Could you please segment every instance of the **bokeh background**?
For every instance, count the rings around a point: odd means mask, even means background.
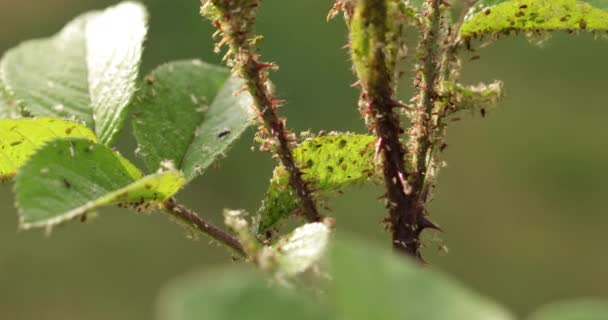
[[[431,206],[432,217],[447,231],[442,235],[430,235],[426,254],[431,264],[521,314],[549,301],[582,296],[608,296],[608,254],[605,249],[608,241],[608,125],[608,81],[608,42],[595,40],[590,35],[570,36],[557,34],[542,48],[530,45],[524,37],[506,38],[478,51],[482,59],[465,63],[464,79],[467,84],[504,79],[508,97],[487,118],[465,116],[449,128],[449,146],[446,154],[447,168],[442,172],[438,190]],[[153,319],[155,298],[162,285],[174,277],[201,268],[219,268],[231,262],[226,251],[204,240],[187,241],[182,230],[160,214],[139,215],[120,209],[104,209],[92,224],[73,223],[56,230],[50,238],[39,232],[17,232],[17,217],[9,183],[0,187],[0,319],[29,319]],[[265,58],[277,62],[282,68],[272,76],[281,97],[289,101],[282,110],[294,131],[332,130],[365,132],[356,108],[357,91],[348,85],[354,81],[343,45],[347,34],[340,19],[326,24],[325,16],[332,3],[328,0],[283,1],[264,0],[257,29],[265,36],[262,50]],[[251,130],[217,165],[179,195],[181,201],[219,222],[223,207],[256,210],[264,194],[274,164],[267,154],[251,151],[253,143]],[[212,52],[211,27],[198,16],[198,0],[144,0],[151,14],[151,27],[143,64],[144,73],[164,61],[198,57],[217,64],[220,58]],[[114,4],[116,0],[0,0],[0,53],[26,39],[49,36],[61,28],[64,23],[81,12]],[[351,232],[388,246],[388,235],[382,229],[383,208],[376,198],[382,191],[374,186],[354,189],[331,204],[341,232]],[[134,142],[127,127],[118,148],[133,160]],[[400,95],[405,100],[411,96],[410,72],[401,84]],[[450,253],[439,253],[437,247],[445,243]]]

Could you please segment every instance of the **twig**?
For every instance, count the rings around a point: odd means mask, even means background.
[[[232,249],[241,256],[246,257],[246,254],[243,247],[238,239],[232,235],[224,231],[203,219],[195,212],[182,205],[177,204],[175,200],[172,198],[163,203],[164,208],[173,216],[193,227],[199,231],[209,236]]]
[[[234,72],[238,74],[244,79],[247,89],[253,98],[255,106],[264,125],[266,133],[270,135],[268,146],[275,146],[274,150],[278,156],[282,164],[290,175],[289,182],[297,197],[300,205],[308,221],[313,222],[321,221],[321,217],[318,211],[309,186],[302,178],[302,173],[295,162],[292,152],[290,133],[285,127],[285,120],[279,117],[276,110],[281,103],[274,98],[267,85],[267,69],[277,67],[273,64],[259,62],[255,43],[259,38],[254,36],[253,31],[259,0],[209,0],[203,2],[203,13],[212,19],[219,32],[224,36],[219,45],[226,44],[230,47],[226,58],[229,65],[233,67]]]
[[[416,173],[414,187],[416,190],[420,190],[424,182],[427,169],[427,155],[432,143],[431,135],[433,130],[431,119],[436,98],[438,97],[437,88],[437,84],[439,76],[438,59],[438,49],[441,15],[439,9],[441,0],[431,0],[426,3],[426,10],[424,14],[426,18],[426,25],[418,47],[418,54],[422,63],[419,70],[415,85],[419,89],[417,110],[414,115],[410,129],[410,138],[409,149],[412,168]]]

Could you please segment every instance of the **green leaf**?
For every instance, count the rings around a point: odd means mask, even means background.
[[[311,183],[311,187],[316,190],[317,196],[325,197],[347,186],[365,181],[375,175],[374,152],[374,146],[375,136],[347,133],[345,134],[333,134],[306,140],[293,151],[295,160],[303,173],[303,179]],[[289,176],[284,167],[279,166],[274,171],[266,197],[259,211],[260,220],[258,231],[263,232],[272,227],[283,218],[289,216],[294,210],[298,209],[296,198],[288,183]]]
[[[212,162],[225,153],[232,144],[252,123],[252,116],[250,112],[251,96],[244,92],[235,96],[235,92],[242,88],[244,84],[241,80],[229,78],[229,73],[226,69],[210,65],[197,60],[171,62],[159,67],[147,76],[142,89],[138,94],[134,103],[133,124],[134,134],[139,144],[138,154],[142,156],[148,168],[153,171],[157,169],[162,161],[169,160],[182,170],[187,180],[191,180],[202,173]]]
[[[543,307],[527,319],[531,320],[603,320],[608,319],[608,301],[604,300],[598,300],[586,299],[588,300],[583,300],[555,303]]]
[[[72,116],[86,122],[89,127],[93,128],[93,123],[88,92],[84,30],[87,20],[95,13],[90,13],[81,16],[69,23],[60,33],[49,39],[27,41],[6,52],[0,64],[0,80],[10,94],[26,107],[28,111],[35,115],[62,117]]]
[[[482,0],[472,8],[460,30],[460,35],[465,38],[481,36],[489,34],[494,35],[501,33],[507,33],[511,31],[546,31],[563,30],[574,31],[578,30],[591,31],[603,31],[608,30],[608,12],[602,9],[608,8],[608,0],[583,1],[573,0]],[[586,2],[593,2],[597,7],[593,6]]]
[[[339,320],[399,319],[449,320],[512,320],[511,315],[498,305],[463,287],[451,279],[429,268],[424,268],[415,262],[386,250],[369,246],[364,243],[350,240],[338,239],[330,250],[329,261],[333,281],[329,290],[330,304],[334,306]]]
[[[446,105],[450,107],[449,114],[452,115],[461,111],[466,110],[477,112],[481,111],[484,112],[495,108],[500,100],[504,97],[503,84],[500,80],[488,85],[483,83],[473,86],[466,87],[459,83],[445,81],[441,84],[442,96]]]
[[[17,171],[30,157],[39,148],[46,143],[56,138],[69,137],[77,137],[86,138],[95,142],[96,138],[95,134],[85,126],[75,122],[53,118],[45,118],[25,119],[6,119],[0,120],[0,178],[3,179],[13,177]]]
[[[20,225],[22,229],[45,227],[49,229],[58,224],[86,214],[102,206],[117,204],[133,205],[140,208],[163,201],[177,192],[184,183],[183,176],[174,170],[170,170],[143,177],[142,173],[127,160],[109,148],[86,139],[64,138],[50,142],[32,156],[18,172],[15,185],[16,200],[20,215]]]
[[[140,4],[126,2],[101,12],[91,12],[80,16],[71,22],[55,36],[45,39],[27,41],[7,52],[0,63],[0,80],[9,94],[32,115],[74,118],[83,121],[96,132],[101,142],[107,145],[112,143],[122,127],[126,113],[126,108],[135,90],[135,81],[137,76],[146,29],[146,11]]]
[[[135,93],[139,67],[142,55],[143,44],[147,31],[147,14],[145,9],[141,4],[133,2],[125,2],[114,7],[109,8],[102,13],[91,18],[88,22],[86,29],[86,41],[89,90],[93,115],[96,125],[95,129],[100,141],[108,145],[112,143],[122,127],[126,116],[126,108]]]
[[[225,268],[214,274],[204,275],[192,275],[176,281],[162,291],[159,302],[158,315],[158,320],[234,320],[238,319],[257,320],[286,319],[293,320],[328,320],[329,316],[321,304],[313,302],[292,290],[271,285],[262,275],[245,270]]]

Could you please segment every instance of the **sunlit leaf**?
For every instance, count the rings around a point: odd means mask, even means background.
[[[77,137],[86,138],[92,141],[96,141],[96,137],[94,133],[84,125],[72,121],[42,117],[44,118],[0,119],[0,179],[9,178],[15,175],[17,171],[29,158],[36,150],[46,143],[56,138],[69,137]]]
[[[138,153],[143,159],[150,170],[156,170],[162,161],[169,160],[182,170],[189,181],[203,172],[214,160],[223,155],[232,144],[252,123],[252,116],[250,112],[251,96],[245,92],[234,94],[245,85],[239,80],[229,78],[229,73],[226,69],[207,64],[198,60],[190,60],[169,63],[159,67],[146,77],[142,90],[138,93],[134,105],[134,117],[133,122],[134,134],[139,144]]]
[[[295,291],[273,285],[261,275],[245,270],[223,268],[219,273],[204,275],[192,275],[176,281],[162,291],[159,303],[158,320],[234,320],[238,319],[257,320],[283,319],[296,320],[326,320],[330,319],[327,312],[320,303],[313,303],[307,298],[300,295]]]
[[[66,221],[85,215],[102,206],[116,204],[130,205],[141,209],[167,199],[178,191],[184,183],[183,175],[173,170],[167,171],[145,176],[127,160],[108,147],[83,139],[65,138],[50,142],[32,156],[18,172],[15,185],[16,200],[19,211],[21,228],[26,229],[37,227],[49,228]]]
[[[92,111],[95,124],[95,129],[100,141],[106,144],[111,144],[122,127],[126,114],[126,107],[130,102],[136,89],[136,83],[142,54],[143,44],[147,31],[147,14],[145,9],[141,4],[133,2],[125,2],[96,15],[89,20],[86,27],[86,60],[88,68],[88,80]]]
[[[321,198],[326,197],[347,186],[366,181],[375,174],[374,150],[375,137],[370,135],[348,134],[333,134],[306,140],[293,151],[295,160],[302,171],[304,180],[310,182],[312,189],[316,190],[316,197]],[[298,207],[295,195],[288,184],[289,176],[284,167],[279,166],[274,171],[266,197],[259,212],[261,220],[258,231],[263,232],[272,227],[283,218],[293,213]]]
[[[603,31],[608,30],[608,12],[602,9],[608,8],[608,0],[583,1],[573,0],[482,0],[468,13],[465,23],[461,26],[460,33],[464,38],[468,38],[490,34],[491,35],[513,31],[529,31],[533,32],[540,31],[567,30],[572,31],[580,30],[587,31]],[[593,5],[587,3],[593,1]]]
[[[63,30],[52,38],[27,41],[6,52],[0,64],[0,71],[1,81],[9,92],[34,115],[62,117],[73,117],[86,122],[89,127],[94,128],[88,91],[85,40],[84,32],[87,21],[97,13],[89,13],[81,16],[66,25]]]
[[[6,52],[0,64],[0,79],[11,98],[30,113],[37,116],[50,116],[77,119],[83,121],[98,134],[100,142],[110,146],[123,125],[126,108],[135,90],[135,81],[137,76],[146,29],[146,13],[142,5],[131,2],[125,2],[105,11],[85,13],[69,23],[56,35],[50,38],[27,41]]]

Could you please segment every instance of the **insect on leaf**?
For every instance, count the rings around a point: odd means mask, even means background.
[[[592,1],[596,6],[584,1],[572,0],[480,0],[467,15],[466,20],[460,29],[460,35],[465,38],[472,38],[485,35],[496,35],[502,33],[508,33],[512,31],[528,31],[533,32],[563,30],[570,31],[603,31],[608,30],[608,12],[603,9],[608,8],[608,0],[598,0]]]
[[[19,211],[20,227],[24,229],[39,227],[51,228],[56,225],[86,214],[100,207],[115,204],[131,205],[140,208],[156,204],[167,199],[177,192],[184,184],[184,177],[174,169],[145,176],[127,160],[106,146],[85,139],[65,138],[50,142],[32,156],[20,170],[15,180],[16,205]]]
[[[66,137],[76,137],[85,138],[95,142],[97,141],[95,134],[84,125],[76,122],[54,118],[43,117],[41,118],[5,119],[0,120],[0,178],[4,179],[13,177],[17,171],[35,152],[46,143],[54,139]]]
[[[146,77],[142,89],[137,95],[133,106],[134,112],[133,122],[134,134],[139,145],[138,153],[151,171],[155,171],[162,161],[169,160],[182,170],[187,180],[191,180],[200,174],[219,157],[223,155],[237,138],[253,123],[250,108],[252,101],[251,96],[246,92],[235,94],[245,85],[242,81],[230,77],[228,70],[196,60],[173,62],[160,66]]]
[[[310,182],[312,187],[316,192],[318,198],[326,197],[347,186],[364,182],[375,175],[374,146],[375,136],[368,135],[345,133],[347,134],[332,134],[307,140],[294,149],[294,157],[303,174],[304,180]],[[282,219],[289,216],[298,208],[296,198],[288,184],[289,176],[284,167],[278,166],[274,171],[266,197],[259,211],[260,221],[258,231],[263,232],[272,227]]]

